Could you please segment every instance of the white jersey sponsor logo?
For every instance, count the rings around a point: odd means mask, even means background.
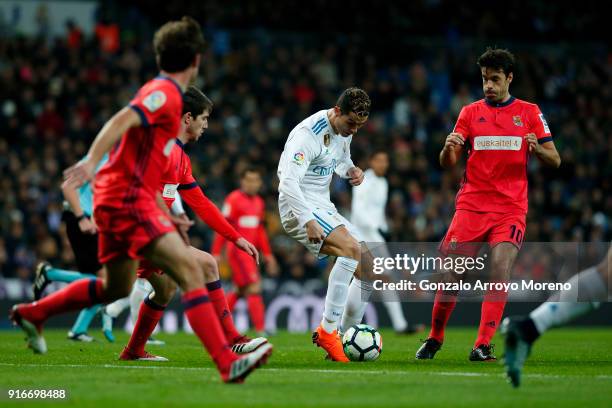
[[[163,189],[162,196],[165,198],[171,198],[171,199],[175,198],[176,193],[178,185],[179,184],[165,184]]]
[[[259,224],[259,219],[257,216],[253,215],[247,215],[239,217],[238,221],[238,225],[241,227],[246,228],[254,228],[258,226]]]
[[[522,137],[518,136],[478,136],[474,138],[474,150],[504,150],[517,151],[521,149],[522,143]]]

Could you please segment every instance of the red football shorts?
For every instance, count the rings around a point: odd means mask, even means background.
[[[526,214],[478,212],[467,210],[456,210],[450,226],[439,247],[440,251],[443,255],[456,254],[474,257],[478,254],[483,244],[487,243],[492,248],[501,242],[510,242],[520,250],[524,238],[526,221]]]
[[[167,233],[176,231],[175,227],[167,215],[159,208],[154,200],[139,200],[136,204],[125,208],[115,208],[100,206],[94,207],[94,218],[99,231],[98,256],[99,262],[103,264],[118,258],[142,259],[141,250],[155,239]]]
[[[232,272],[232,279],[235,285],[240,288],[260,281],[260,277],[258,267],[253,257],[249,255],[245,252],[236,248],[232,248],[227,250],[228,262]]]

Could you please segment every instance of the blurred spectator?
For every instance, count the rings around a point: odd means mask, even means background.
[[[73,19],[69,19],[66,23],[67,35],[67,44],[70,49],[75,50],[80,49],[83,39],[83,32],[76,24]]]
[[[95,30],[95,34],[98,41],[99,46],[102,51],[109,54],[114,54],[119,50],[120,44],[120,31],[119,27],[116,23],[112,23],[104,17],[96,24]]]

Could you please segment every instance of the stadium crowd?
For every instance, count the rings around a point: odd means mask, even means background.
[[[390,154],[389,239],[395,241],[439,241],[450,220],[462,168],[443,172],[438,163],[438,153],[462,106],[482,97],[479,74],[475,61],[483,46],[444,47],[446,36],[427,44],[411,42],[396,55],[388,55],[367,38],[279,32],[258,28],[248,31],[210,26],[207,32],[208,48],[203,60],[199,85],[215,104],[209,128],[198,144],[190,147],[195,172],[206,194],[221,206],[224,197],[238,186],[239,171],[252,164],[260,168],[264,177],[263,195],[267,204],[267,228],[284,278],[302,279],[319,276],[322,265],[284,234],[278,218],[276,167],[287,135],[293,126],[317,110],[332,106],[341,89],[354,85],[364,88],[373,100],[371,119],[353,140],[353,159],[362,168],[367,167],[367,155],[375,149],[386,149]],[[120,40],[116,35],[116,24],[101,22],[93,36],[83,34],[72,22],[63,38],[1,36],[0,45],[0,276],[31,280],[37,260],[46,259],[58,266],[72,267],[73,257],[62,226],[61,171],[81,158],[105,120],[128,102],[138,86],[156,74],[150,42],[134,34],[133,26],[120,25]],[[533,159],[528,169],[531,189],[526,241],[599,241],[612,239],[612,60],[606,50],[591,52],[577,49],[523,44],[515,49],[519,65],[511,91],[517,97],[538,103],[546,116],[563,161],[560,170],[543,169]],[[344,180],[335,180],[333,198],[342,213],[350,212],[350,188]],[[212,234],[201,222],[192,228],[193,245],[209,250]]]

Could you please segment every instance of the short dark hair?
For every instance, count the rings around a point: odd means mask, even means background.
[[[258,168],[254,166],[246,166],[240,173],[240,179],[243,179],[247,174],[248,173],[256,173],[260,176],[262,175],[262,171]]]
[[[362,118],[366,118],[369,116],[371,105],[371,101],[367,93],[361,89],[354,86],[343,91],[337,101],[336,105],[339,107],[342,114],[348,114],[351,112]]]
[[[389,154],[387,150],[383,149],[376,149],[372,151],[369,156],[368,159],[371,160],[376,156],[379,154],[384,154],[388,156],[389,156]]]
[[[478,58],[477,63],[481,68],[491,68],[497,70],[502,70],[506,76],[514,72],[515,66],[515,57],[509,50],[497,48],[487,47],[486,51]]]
[[[191,113],[192,117],[196,117],[207,111],[212,113],[213,102],[200,90],[196,87],[190,86],[184,94],[183,97],[183,109],[182,114]]]
[[[161,70],[171,73],[184,71],[192,64],[197,54],[203,53],[205,43],[201,28],[198,22],[192,18],[185,16],[181,20],[168,22],[158,29],[154,35],[153,44],[158,65]]]

